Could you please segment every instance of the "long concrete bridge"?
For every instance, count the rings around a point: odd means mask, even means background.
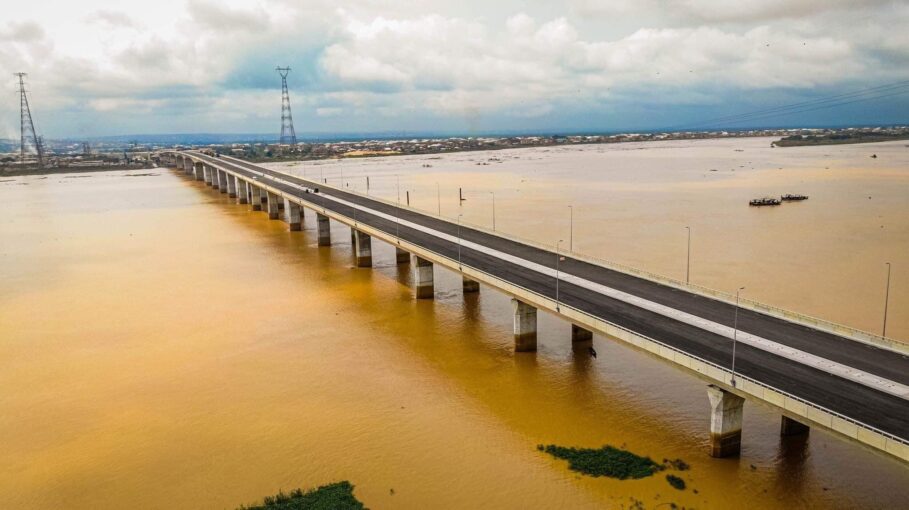
[[[705,380],[710,408],[710,454],[719,458],[740,453],[743,407],[745,399],[776,409],[781,415],[781,435],[807,434],[810,427],[819,427],[909,462],[909,345],[806,316],[747,301],[737,304],[732,296],[572,254],[459,223],[389,202],[283,173],[225,156],[216,157],[194,151],[160,153],[161,161],[257,210],[264,210],[270,219],[288,221],[290,231],[299,230],[306,209],[317,215],[318,246],[331,246],[330,220],[350,226],[357,267],[372,267],[372,239],[378,239],[395,246],[398,264],[411,264],[416,299],[433,299],[433,268],[437,264],[463,275],[463,292],[478,292],[480,282],[512,296],[515,352],[537,350],[537,313],[541,308],[571,323],[571,341],[584,346],[596,331],[656,356]]]

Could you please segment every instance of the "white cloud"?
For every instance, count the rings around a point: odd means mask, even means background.
[[[456,3],[431,0],[414,9],[412,3],[387,0],[347,1],[341,9],[328,0],[164,0],[132,2],[37,0],[24,4],[0,25],[0,74],[28,71],[38,123],[52,131],[60,112],[75,112],[98,119],[117,113],[133,116],[137,132],[152,129],[244,131],[262,129],[276,114],[276,91],[232,86],[230,79],[245,62],[260,62],[264,74],[289,56],[312,53],[317,67],[294,70],[291,88],[307,79],[306,86],[293,91],[295,117],[328,120],[352,116],[367,119],[418,117],[451,118],[474,124],[487,117],[542,118],[570,109],[591,111],[641,99],[670,105],[717,101],[707,90],[728,90],[744,95],[773,88],[805,89],[860,80],[873,83],[909,78],[909,5],[881,0],[743,0],[737,3],[718,0],[573,0],[561,14],[554,7],[510,0],[493,3],[468,0]],[[18,121],[17,101],[0,102],[0,131],[10,131]]]

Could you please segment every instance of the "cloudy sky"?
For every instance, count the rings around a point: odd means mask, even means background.
[[[482,1],[174,0],[116,1],[29,0],[5,7],[0,21],[0,70],[8,82],[6,98],[0,105],[0,137],[18,138],[19,116],[14,72],[26,71],[38,130],[49,137],[150,133],[270,133],[280,131],[280,80],[274,66],[289,65],[292,104],[297,133],[386,132],[604,131],[699,126],[710,119],[909,80],[909,2],[868,0],[648,0]],[[866,102],[749,122],[762,125],[886,123],[909,122],[909,93]]]

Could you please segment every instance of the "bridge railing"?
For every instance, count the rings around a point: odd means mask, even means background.
[[[810,326],[846,338],[879,347],[904,353],[909,353],[909,343],[879,335],[824,319],[745,298],[740,298],[739,306],[795,323]],[[695,284],[688,283],[663,275],[605,259],[576,252],[563,252],[564,256],[644,279],[690,292],[731,304],[735,303],[735,295],[730,293]],[[303,177],[284,173],[279,170],[268,169],[282,174],[307,181],[316,185],[359,196],[451,223],[451,218],[372,195],[367,195],[350,189],[342,188]],[[551,245],[490,229],[484,226],[462,221],[461,225],[468,228],[555,253],[555,245]],[[249,164],[248,162],[227,156],[221,158]]]
[[[909,354],[909,343],[896,339],[887,337],[835,322],[747,298],[739,298],[739,306],[779,318],[791,322],[811,326],[842,337],[880,347]],[[688,283],[671,277],[575,251],[566,252],[561,255],[574,259],[676,288],[731,304],[735,303],[735,295],[730,293],[695,284]],[[366,195],[360,192],[315,181],[301,176],[287,174],[287,175],[309,181],[317,185],[356,195],[451,223],[451,218],[372,195]],[[482,225],[462,221],[461,226],[544,250],[555,252],[556,246],[491,229]],[[272,170],[283,174],[280,170]]]
[[[623,326],[610,322],[589,313],[561,303],[560,308],[570,309],[574,313],[588,318],[593,322],[601,321],[619,330],[652,343],[662,348],[684,356],[710,367],[731,379],[733,375],[737,381],[743,381],[776,393],[784,397],[853,425],[858,428],[874,433],[888,440],[893,441],[902,445],[909,446],[909,439],[905,439],[853,418],[748,376],[739,373],[733,374],[730,370],[723,366],[680,349],[648,336],[641,334]],[[451,257],[423,247],[419,247],[425,251],[432,254],[436,257],[448,261],[449,266],[455,268],[459,265],[470,268],[472,272],[486,276],[488,282],[503,281],[494,274],[459,262]],[[523,292],[537,297],[544,302],[552,302],[553,298],[531,289],[507,281],[502,287],[510,286]],[[261,174],[275,180],[280,180],[266,174]],[[379,199],[392,205],[397,203]],[[393,235],[389,232],[384,232],[388,237]],[[728,384],[725,376],[723,383]],[[566,315],[561,312],[555,312],[561,315]]]
[[[909,447],[909,439],[903,438],[870,425],[766,383],[740,373],[734,373],[728,368],[658,340],[573,307],[559,303],[560,308],[570,309],[574,313],[588,317],[593,321],[602,321],[615,328],[655,344],[662,348],[685,356],[714,369],[728,377],[724,382],[734,378],[737,381],[744,381],[776,393],[784,397],[792,400],[868,431],[873,432],[887,439]],[[552,301],[553,298],[531,289],[509,282],[509,286],[517,288],[524,292],[537,296],[545,301]],[[500,280],[496,275],[471,266],[466,265],[461,262],[462,266],[468,267],[474,272],[482,274],[493,280]],[[453,267],[457,267],[458,262],[452,258],[431,250],[426,250],[441,258],[448,259]]]

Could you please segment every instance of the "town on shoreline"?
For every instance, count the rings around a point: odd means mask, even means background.
[[[781,147],[876,142],[909,139],[909,126],[878,127],[769,129],[730,131],[697,131],[583,135],[542,135],[389,139],[372,139],[353,141],[300,142],[292,145],[256,141],[225,143],[180,143],[166,144],[144,143],[140,140],[121,142],[76,143],[71,141],[47,142],[44,165],[39,165],[32,154],[22,159],[11,140],[5,144],[7,152],[0,154],[0,175],[26,175],[40,173],[79,172],[146,168],[154,163],[154,152],[161,150],[204,150],[257,162],[424,155],[459,152],[590,144],[757,137],[781,137],[771,145]]]

